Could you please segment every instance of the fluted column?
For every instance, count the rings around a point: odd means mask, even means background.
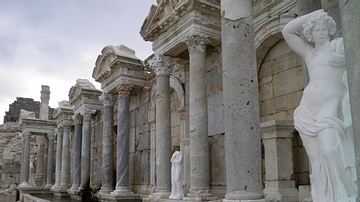
[[[49,133],[47,134],[48,140],[48,146],[47,163],[47,168],[46,183],[45,187],[52,187],[53,183],[54,164],[54,144],[55,134],[53,133]]]
[[[91,143],[91,121],[92,117],[95,112],[95,110],[87,110],[83,112],[83,118],[84,116],[83,123],[82,133],[81,156],[81,185],[80,189],[84,190],[90,188],[90,173]]]
[[[65,190],[69,188],[70,178],[70,136],[71,126],[69,125],[64,125],[63,128],[63,135],[62,148],[61,173],[60,177],[61,181],[59,189],[61,190]]]
[[[72,185],[71,190],[76,190],[79,188],[81,180],[81,151],[82,131],[83,119],[82,115],[78,114],[74,116],[74,124],[75,124],[73,145],[72,154]]]
[[[171,122],[170,99],[170,75],[172,71],[172,68],[176,63],[178,59],[175,59],[168,56],[156,55],[153,59],[148,62],[150,66],[154,71],[156,75],[157,81],[156,106],[156,158],[157,156],[156,165],[156,188],[155,192],[164,195],[160,197],[169,197],[171,189],[171,161],[170,163],[171,155]]]
[[[209,184],[209,157],[208,134],[208,124],[207,101],[206,71],[205,60],[206,43],[210,42],[207,38],[201,35],[192,35],[185,40],[188,47],[190,59],[190,74],[189,72],[190,80],[190,104],[189,108],[190,130],[190,180],[191,187],[188,196],[193,197],[206,197],[211,196]]]
[[[62,146],[63,138],[62,129],[55,129],[56,132],[55,132],[57,140],[56,157],[55,175],[55,183],[52,188],[55,189],[57,189],[59,186],[61,182],[61,173],[62,155]]]
[[[116,190],[113,191],[112,194],[121,195],[126,195],[134,193],[130,190],[129,183],[129,140],[130,122],[129,103],[129,99],[130,93],[132,86],[128,84],[119,84],[117,87],[118,94],[118,98],[117,131],[117,160],[116,173],[117,177],[116,182]]]
[[[31,187],[30,182],[29,184],[29,180],[30,156],[30,138],[31,134],[30,132],[26,132],[25,134],[24,132],[24,143],[23,147],[24,147],[23,153],[22,166],[21,171],[22,169],[22,182],[20,186],[21,187]]]
[[[110,193],[113,189],[113,147],[114,123],[113,119],[114,105],[114,96],[111,94],[104,94],[98,98],[103,101],[104,108],[103,115],[103,129],[102,143],[103,141],[102,150],[102,184],[100,192],[105,193]]]
[[[253,25],[252,8],[252,0],[221,0],[222,18],[222,42],[223,94],[224,116],[226,167],[226,172],[227,192],[224,200],[233,200],[237,201],[250,200],[254,201],[263,200],[261,158],[261,147],[260,122],[258,85],[257,70],[256,66],[255,37]]]

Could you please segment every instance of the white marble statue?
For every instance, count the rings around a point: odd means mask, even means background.
[[[299,132],[308,155],[311,165],[311,193],[314,202],[345,202],[354,201],[358,194],[357,192],[354,149],[348,96],[343,40],[341,37],[330,41],[330,35],[334,34],[336,30],[336,22],[322,10],[318,10],[309,14],[302,16],[291,21],[285,26],[282,32],[285,39],[290,48],[302,57],[306,62],[308,69],[310,81],[304,90],[302,99],[299,106],[294,113],[294,123],[295,127]],[[303,32],[306,39],[315,43],[315,48],[304,42],[296,33],[302,27],[304,28]]]
[[[171,194],[169,197],[169,199],[182,199],[184,195],[183,193],[182,184],[182,152],[178,151],[175,151],[171,159],[172,164],[171,171],[171,179],[172,183]]]

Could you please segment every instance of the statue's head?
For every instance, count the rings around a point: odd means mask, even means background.
[[[304,24],[301,26],[304,28],[303,33],[307,40],[313,42],[313,32],[315,27],[320,26],[324,27],[323,26],[327,27],[328,34],[333,36],[336,31],[336,23],[333,18],[329,16],[326,12],[323,12],[313,17],[308,21]]]

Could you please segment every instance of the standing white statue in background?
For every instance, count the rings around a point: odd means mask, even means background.
[[[346,72],[343,42],[342,38],[335,39],[330,42],[330,35],[334,34],[336,30],[336,22],[322,10],[318,10],[293,20],[286,25],[282,32],[285,39],[290,48],[302,57],[306,62],[308,69],[310,81],[304,90],[302,99],[299,106],[294,113],[294,124],[300,135],[310,160],[311,166],[311,193],[314,202],[344,202],[355,201],[358,194],[356,180],[355,161],[351,122],[346,83],[347,79],[343,83],[343,77],[346,77]],[[315,42],[315,48],[304,42],[295,32],[304,27],[303,34],[310,41]]]
[[[171,179],[172,183],[171,194],[169,197],[171,199],[182,199],[184,195],[183,196],[182,181],[182,153],[178,151],[175,151],[171,159],[172,164],[171,171]]]

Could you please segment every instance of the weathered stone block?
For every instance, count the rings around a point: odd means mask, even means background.
[[[219,66],[215,68],[208,72],[207,72],[206,76],[207,82],[207,94],[210,95],[214,94],[218,91],[222,89],[222,71],[221,66]]]
[[[299,91],[303,89],[302,72],[302,71],[301,67],[297,67],[280,73],[273,76],[273,85],[274,97],[278,97],[284,95],[293,93]]]
[[[145,150],[150,148],[150,133],[149,132],[142,134],[138,134],[136,135],[135,150],[138,151]]]
[[[273,77],[271,76],[269,76],[264,78],[259,81],[259,99],[260,101],[267,100],[273,98],[273,85],[272,80],[273,82]]]
[[[223,117],[223,107],[222,102],[223,104],[223,93],[222,91],[218,91],[218,92],[208,97],[208,132],[209,136],[213,136],[212,135],[224,133],[224,126],[223,119],[219,119],[219,117]]]
[[[296,53],[294,52],[292,52],[288,54],[281,57],[277,58],[274,61],[272,65],[272,74],[275,75],[280,73],[291,69],[296,67],[297,65],[297,57],[298,57]]]
[[[225,163],[226,165],[225,158],[224,137],[223,133],[220,135],[216,135],[210,138],[209,139],[210,156],[211,162],[210,161],[211,169],[210,167],[211,173],[211,184],[214,185],[225,185],[226,183],[226,172]]]

